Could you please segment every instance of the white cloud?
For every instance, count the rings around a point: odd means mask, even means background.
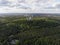
[[[26,13],[30,12],[33,13],[35,12],[35,13],[48,12],[52,12],[52,13],[56,12],[60,12],[59,9],[60,11],[60,0],[0,0],[0,13],[15,13],[13,12],[17,13],[15,12],[19,13],[23,13],[21,12]]]

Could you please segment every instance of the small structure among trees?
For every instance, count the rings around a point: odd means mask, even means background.
[[[27,18],[26,16],[27,20],[32,20],[33,16],[27,16]]]

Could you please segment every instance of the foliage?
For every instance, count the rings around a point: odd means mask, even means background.
[[[14,45],[10,43],[12,40],[18,40],[16,43],[16,45],[60,45],[60,20],[56,19],[52,19],[50,16],[50,18],[46,17],[33,17],[32,20],[27,20],[26,17],[4,17],[0,18],[0,45]]]

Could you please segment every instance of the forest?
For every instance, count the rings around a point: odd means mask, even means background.
[[[40,16],[33,17],[29,16],[26,17],[22,16],[24,17],[16,16],[10,16],[12,17],[8,16],[6,17],[0,17],[0,45],[60,45],[60,17],[59,16],[53,17],[48,17],[42,16],[38,17]]]

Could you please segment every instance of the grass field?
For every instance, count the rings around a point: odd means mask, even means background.
[[[18,17],[20,16],[14,17],[15,16],[11,17],[0,17],[0,45],[60,45],[60,17]]]

